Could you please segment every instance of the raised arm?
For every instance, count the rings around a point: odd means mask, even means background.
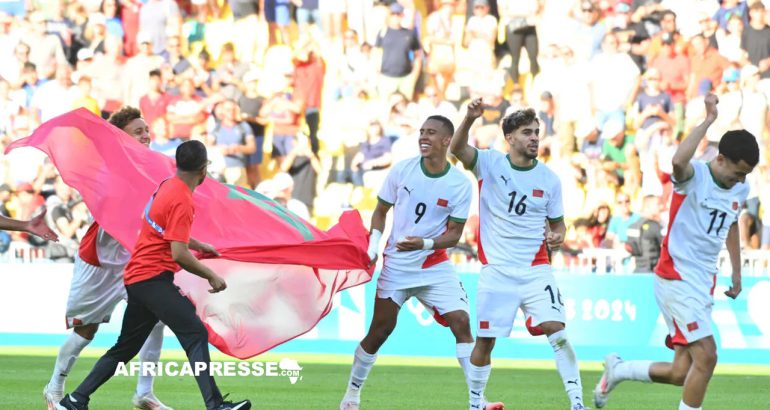
[[[706,115],[706,119],[692,130],[688,136],[680,143],[672,159],[673,169],[673,177],[678,182],[682,182],[687,180],[693,175],[694,171],[690,162],[699,144],[705,135],[708,129],[714,122],[717,118],[718,114],[717,108],[718,100],[717,96],[710,94],[705,97]]]
[[[483,103],[481,97],[470,102],[467,107],[466,115],[457,129],[456,129],[450,144],[450,152],[454,155],[461,161],[466,169],[471,170],[476,153],[476,149],[468,144],[468,134],[473,122],[483,114]]]

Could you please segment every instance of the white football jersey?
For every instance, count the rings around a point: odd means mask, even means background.
[[[697,290],[713,289],[717,267],[717,259],[732,224],[737,222],[741,209],[747,198],[750,189],[747,183],[738,183],[730,189],[725,189],[715,180],[707,163],[702,161],[691,161],[694,173],[690,179],[679,182],[672,179],[674,186],[670,209],[668,231],[662,243],[661,254],[655,273],[659,276],[671,280],[681,280],[692,283]]]
[[[398,240],[410,236],[433,239],[445,233],[449,220],[463,224],[468,216],[472,193],[472,184],[460,170],[448,164],[444,172],[431,175],[423,165],[422,158],[418,156],[396,163],[389,173],[378,195],[378,200],[394,207],[393,227],[384,251],[383,269],[379,281],[378,288],[387,289],[404,289],[433,284],[446,280],[447,274],[455,275],[445,249],[401,252],[397,251],[396,244]],[[444,262],[448,262],[443,266],[438,266]]]
[[[495,150],[477,150],[472,169],[479,182],[480,232],[478,251],[480,261],[485,265],[504,265],[514,267],[525,267],[549,264],[545,240],[546,220],[556,222],[563,218],[563,209],[561,183],[557,175],[549,168],[536,160],[534,165],[528,168],[520,168],[513,165],[506,154]]]

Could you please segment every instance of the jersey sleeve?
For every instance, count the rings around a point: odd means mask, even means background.
[[[456,199],[451,206],[449,219],[454,222],[465,223],[468,218],[472,196],[472,184],[463,176],[462,185],[458,187],[456,194]]]
[[[192,203],[182,200],[178,200],[170,203],[166,211],[167,212],[166,225],[164,230],[163,239],[167,241],[174,241],[178,242],[189,243],[192,225],[194,216],[194,212]]]
[[[563,219],[564,215],[564,211],[561,182],[559,178],[554,175],[552,179],[553,179],[552,187],[548,196],[548,201],[546,205],[547,217],[550,222],[557,222]]]
[[[378,194],[378,201],[390,206],[392,206],[395,204],[397,197],[398,183],[401,166],[394,166],[389,172]]]
[[[688,179],[681,181],[676,180],[673,174],[671,176],[671,180],[677,193],[686,195],[692,192],[700,180],[701,182],[705,177],[709,177],[708,173],[710,172],[706,163],[702,161],[691,161],[690,163],[693,168],[693,174]]]
[[[470,165],[469,170],[475,175],[478,180],[482,180],[486,174],[486,169],[490,160],[491,154],[489,149],[482,150],[475,148],[474,158]]]

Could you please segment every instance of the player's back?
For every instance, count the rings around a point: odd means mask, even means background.
[[[498,151],[488,150],[478,150],[473,170],[479,181],[480,230],[479,247],[479,258],[483,264],[502,265],[520,267],[535,266],[549,263],[545,242],[545,229],[547,221],[559,221],[563,216],[563,207],[560,181],[556,174],[544,164],[536,160],[532,167],[522,168],[514,166],[506,155]]]
[[[742,206],[748,196],[749,185],[740,182],[731,188],[727,189],[720,185],[713,176],[707,163],[700,161],[691,161],[694,173],[690,180],[675,183],[670,209],[668,231],[662,245],[660,260],[655,269],[657,275],[666,279],[692,282],[699,289],[712,288],[717,271],[717,260],[730,228],[732,224],[737,222]]]
[[[472,192],[471,184],[461,171],[448,164],[445,170],[437,174],[431,174],[425,167],[421,157],[415,157],[397,163],[390,171],[378,196],[379,201],[393,205],[393,225],[384,253],[385,272],[414,272],[425,273],[428,268],[449,260],[445,250],[421,250],[405,252],[399,252],[396,248],[397,241],[408,236],[427,238],[436,238],[444,233],[450,220],[463,224],[467,218]],[[420,275],[412,275],[419,282]]]

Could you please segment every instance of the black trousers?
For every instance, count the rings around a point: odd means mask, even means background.
[[[320,113],[318,108],[307,108],[305,114],[305,120],[309,130],[309,135],[311,147],[312,152],[317,155],[320,147],[318,137],[318,133],[320,117]]]
[[[115,345],[99,359],[90,373],[73,393],[75,399],[88,402],[89,396],[114,375],[119,363],[127,363],[137,355],[156,323],[160,320],[173,331],[184,349],[194,370],[196,362],[205,362],[207,371],[195,376],[207,409],[217,408],[223,401],[221,394],[213,378],[208,371],[210,360],[208,349],[208,331],[195,313],[195,309],[190,300],[180,294],[179,289],[173,284],[173,272],[164,272],[156,277],[126,286],[128,297],[127,306],[124,316],[120,335]]]
[[[506,40],[512,59],[512,63],[510,73],[513,82],[518,84],[519,80],[519,63],[521,55],[521,49],[526,48],[530,64],[530,71],[533,76],[539,73],[539,66],[537,61],[538,51],[538,40],[535,26],[529,26],[513,32],[508,31]]]

